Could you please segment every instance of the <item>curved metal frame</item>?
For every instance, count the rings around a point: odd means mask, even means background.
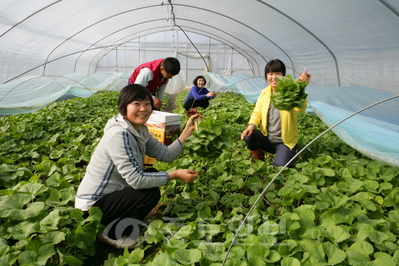
[[[49,60],[49,58],[54,51],[63,44],[78,34],[95,25],[114,17],[131,12],[141,10],[147,8],[159,7],[159,5],[155,5],[151,6],[148,6],[130,10],[122,12],[100,20],[93,24],[80,30],[66,39],[51,50],[47,57],[45,62],[40,66],[44,66],[43,71],[43,77],[45,74],[46,66],[49,62],[53,62],[55,60]],[[210,12],[234,21],[255,32],[259,35],[266,39],[285,54],[290,61],[292,66],[294,66],[292,60],[288,54],[284,50],[271,40],[259,32],[245,24],[237,20],[220,13],[205,9],[199,8],[194,7],[194,8],[204,10],[202,11]],[[258,54],[261,55],[260,53],[247,44],[245,44]],[[32,70],[38,68],[36,67],[24,72],[24,74]],[[183,5],[177,5],[182,6],[193,8],[193,6]],[[14,78],[10,79],[5,82],[6,83],[16,78],[15,76]],[[24,21],[30,17],[34,15],[33,13],[31,16],[27,17]],[[90,49],[86,49],[81,51],[92,50]],[[266,62],[267,60],[261,56]],[[62,56],[58,58],[63,58]],[[24,75],[21,74],[17,76]]]
[[[208,34],[210,35],[205,35],[203,36],[211,37],[216,40],[219,41],[224,44],[235,50],[244,57],[248,59],[249,58],[251,58],[250,62],[256,62],[255,58],[254,58],[250,55],[244,52],[246,51],[241,48],[236,47],[238,46],[232,46],[230,42],[224,39],[219,36],[215,36],[212,34]],[[232,35],[226,32],[220,30],[220,31],[242,43],[247,46],[256,53],[258,52],[250,46],[249,46],[244,42]],[[133,38],[129,40],[132,40],[149,34],[145,34],[143,35],[136,36]],[[156,32],[152,32],[151,34],[159,32],[163,32],[165,30],[161,30]],[[196,29],[189,27],[185,27],[192,30],[192,29]],[[204,24],[203,25],[210,27],[212,26]],[[160,28],[164,28],[167,26],[161,26],[163,27],[158,27]],[[135,34],[139,33],[141,32],[135,32]],[[148,31],[149,30],[145,30],[144,32]],[[195,33],[197,32],[191,31]],[[259,67],[258,65],[258,69],[260,69]],[[105,38],[108,37],[107,35]],[[120,41],[119,39],[117,42]],[[121,42],[124,43],[126,42]],[[115,49],[117,48],[112,48]]]
[[[259,35],[266,39],[285,54],[290,61],[293,67],[293,71],[295,72],[294,65],[292,60],[288,54],[280,47],[275,43],[264,35],[260,33],[260,32],[237,20],[220,13],[211,11],[210,10],[196,7],[193,8],[198,9],[200,9],[204,11],[222,16],[226,18],[234,21],[255,32]],[[106,20],[114,17],[120,15],[130,12],[140,10],[147,8],[160,7],[157,5],[155,6],[150,6],[134,9],[113,15],[97,22],[76,33],[70,37],[53,49],[46,59],[48,59],[51,54],[60,46],[68,40],[87,29]],[[255,49],[246,43],[228,33],[210,25],[203,23],[199,23],[198,21],[194,21],[185,19],[178,19],[184,21],[190,21],[199,24],[205,25],[211,28],[213,28],[231,36],[247,46],[257,54],[259,54],[267,63],[267,60]],[[136,25],[155,21],[164,20],[163,18],[161,19],[150,20],[143,22],[138,23],[122,28],[124,29]],[[110,36],[116,32],[118,32],[123,29],[118,29],[120,30],[115,31],[111,34],[109,34],[101,39],[103,39]],[[187,7],[192,9],[193,6],[174,4],[174,5]],[[44,68],[43,75],[44,75],[45,70]],[[99,42],[99,40],[95,43]],[[75,66],[76,68],[76,61]]]
[[[332,57],[335,63],[335,67],[337,76],[338,86],[340,86],[341,82],[340,83],[340,78],[338,64],[337,60],[334,54],[328,46],[321,40],[309,30],[301,24],[287,15],[281,11],[270,5],[266,3],[261,0],[255,0],[258,2],[272,9],[288,19],[300,27],[308,33],[324,47],[325,47]]]
[[[57,0],[57,1],[38,10],[30,15],[26,17],[22,20],[15,24],[7,30],[0,35],[0,38],[4,36],[6,33],[10,31],[17,26],[27,20],[31,17],[32,17],[45,9],[46,9],[57,3],[63,1],[61,0]]]
[[[149,8],[160,7],[160,5],[150,5],[152,6],[147,6],[129,10],[104,18],[80,30],[63,41],[53,48],[48,54],[44,63],[12,78],[3,83],[6,83],[39,67],[43,65],[43,72],[42,74],[44,77],[47,64],[56,60],[57,59],[49,60],[52,53],[59,47],[75,36],[94,26],[107,20],[124,14]],[[212,10],[181,4],[174,4],[174,6],[180,6],[188,8],[194,8],[205,12],[212,13],[218,16],[226,18],[235,22],[241,25],[267,40],[278,49],[284,53],[291,63],[293,72],[295,73],[295,66],[291,57],[286,53],[284,49],[260,32],[246,24],[238,20],[221,13],[212,11]],[[321,44],[330,54],[334,60],[337,74],[338,85],[340,86],[340,82],[339,71],[337,61],[335,56],[328,46],[319,39],[315,35],[302,25],[279,10],[259,0],[256,1],[277,12],[291,21],[300,27]],[[245,45],[252,50],[267,62],[267,59],[262,56],[256,49],[246,43],[226,32],[207,24],[195,21],[195,23],[204,25],[210,27],[227,34]],[[94,50],[90,47],[86,49],[68,54],[69,55],[81,53],[85,51]],[[39,10],[12,27],[15,27],[24,21],[40,12]],[[40,9],[42,10],[60,2],[60,0]],[[102,38],[103,39],[110,36],[116,32],[118,32],[122,29],[120,29]],[[178,19],[182,21],[191,21],[187,19]],[[65,55],[57,58],[60,59],[66,57]],[[139,23],[148,23],[149,21]],[[217,39],[222,40],[222,38],[214,38]],[[238,48],[242,51],[245,51],[241,48]],[[76,60],[75,66],[76,68],[77,61]],[[131,27],[132,25],[123,28]],[[245,57],[248,58],[248,57],[241,54]],[[78,56],[78,60],[81,56]],[[12,29],[11,27],[8,31]]]

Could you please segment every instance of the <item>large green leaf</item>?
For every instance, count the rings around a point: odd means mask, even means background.
[[[308,82],[292,80],[292,74],[290,74],[286,76],[280,76],[277,78],[278,86],[275,90],[275,93],[272,94],[271,99],[275,107],[280,110],[284,110],[291,111],[295,107],[302,107],[308,95],[304,92]]]
[[[286,257],[288,258],[284,258],[281,262],[281,266],[300,266],[301,264],[299,260],[295,258],[291,257]]]
[[[0,203],[0,217],[7,218],[14,220],[21,221],[34,217],[38,216],[41,212],[41,211],[45,209],[45,204],[42,202],[35,202],[29,203],[31,196],[24,194],[15,194],[3,199]]]
[[[395,261],[393,257],[385,253],[379,252],[374,253],[374,248],[370,243],[364,241],[360,241],[353,244],[347,251],[348,262],[355,266],[367,265],[374,266],[380,266],[395,265]],[[374,260],[370,255],[374,254]]]
[[[226,251],[225,253],[225,249],[223,243],[213,242],[200,242],[198,246],[198,249],[202,252],[203,256],[207,258],[212,261],[217,261],[221,262],[224,258]]]
[[[32,234],[39,232],[40,232],[40,227],[39,222],[32,222],[24,221],[12,227],[8,227],[7,231],[11,233],[12,234],[14,239],[21,240],[23,240],[27,238]]]
[[[196,249],[179,249],[175,251],[172,256],[175,259],[179,262],[184,265],[191,265],[198,262],[201,258],[202,254],[200,250]]]
[[[318,261],[319,265],[335,265],[341,263],[346,257],[346,255],[344,251],[340,249],[336,246],[329,242],[325,242],[321,245],[320,245],[309,251],[309,254]]]
[[[41,194],[46,191],[47,191],[48,188],[42,184],[36,183],[28,183],[24,185],[19,189],[19,192],[23,192],[31,195],[34,197],[35,197]]]
[[[19,260],[20,265],[46,265],[47,262],[49,258],[53,256],[56,252],[54,249],[53,245],[48,244],[41,246],[37,251],[27,250],[29,251],[24,251],[20,254],[19,255],[18,262]]]
[[[345,228],[338,226],[331,226],[327,228],[323,233],[324,236],[335,244],[337,244],[346,240],[350,238],[350,233],[343,229]]]

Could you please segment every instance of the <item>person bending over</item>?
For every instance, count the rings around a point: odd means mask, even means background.
[[[172,57],[168,57],[164,59],[160,59],[145,63],[138,66],[133,72],[129,79],[128,84],[139,84],[147,88],[150,92],[154,100],[154,105],[157,110],[160,110],[162,106],[162,101],[167,83],[173,76],[177,75],[180,71],[180,63],[177,58]]]

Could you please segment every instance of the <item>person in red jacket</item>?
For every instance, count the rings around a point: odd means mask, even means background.
[[[162,100],[168,80],[180,72],[180,63],[177,58],[172,57],[168,57],[164,59],[159,59],[139,65],[133,72],[129,79],[128,84],[139,84],[147,88],[153,96],[154,105],[159,111],[162,106]]]

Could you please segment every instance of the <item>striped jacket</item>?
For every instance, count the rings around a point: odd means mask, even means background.
[[[98,200],[102,197],[113,192],[124,188],[130,186],[136,189],[141,189],[161,186],[168,184],[168,176],[167,172],[143,172],[143,165],[144,155],[147,155],[160,161],[169,162],[173,161],[182,152],[183,148],[179,140],[177,140],[167,147],[161,143],[150,134],[146,126],[142,125],[138,133],[130,123],[119,114],[109,120],[104,130],[104,134],[95,150],[87,167],[85,175],[78,189],[75,202],[75,207],[86,211]]]

